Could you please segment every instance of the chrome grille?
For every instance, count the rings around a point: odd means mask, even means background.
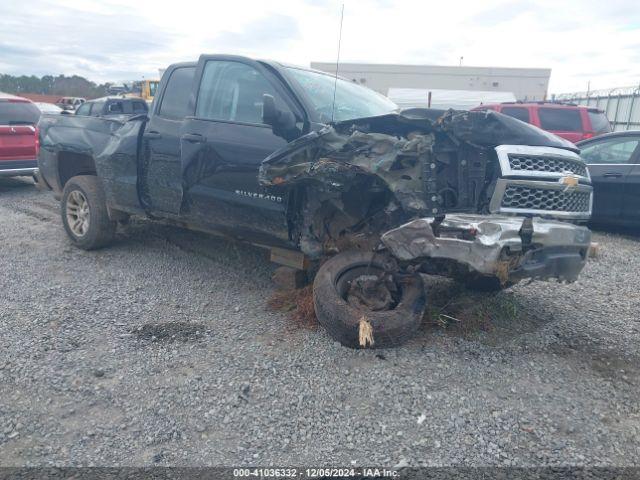
[[[519,154],[508,154],[509,164],[512,171],[525,172],[550,172],[562,174],[571,173],[583,177],[587,177],[587,166],[581,161],[574,161],[565,157],[546,155],[548,156],[539,156]]]
[[[575,186],[568,186],[556,181],[526,180],[502,178],[497,180],[496,185],[490,204],[490,212],[499,213],[526,215],[540,215],[568,219],[585,220],[590,217],[592,205],[592,186],[580,184]]]
[[[592,202],[592,190],[588,168],[577,153],[562,148],[520,145],[500,145],[495,148],[502,176],[498,179],[491,199],[489,208],[492,213],[527,215],[538,215],[575,220],[588,220],[591,214]]]
[[[581,183],[587,183],[591,181],[587,167],[578,154],[572,151],[554,147],[543,147],[520,145],[501,145],[495,148],[503,177],[557,179],[569,175],[575,175]]]
[[[520,185],[508,185],[505,190],[501,204],[502,208],[545,211],[566,212],[573,212],[590,213],[590,201],[591,191],[585,191],[549,189]]]

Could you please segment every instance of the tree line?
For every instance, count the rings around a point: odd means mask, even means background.
[[[41,77],[24,75],[20,76],[16,76],[5,74],[0,74],[0,92],[13,94],[30,93],[91,98],[101,97],[106,95],[109,84],[97,84],[77,75],[70,76],[60,75],[56,76],[50,75],[46,75]]]

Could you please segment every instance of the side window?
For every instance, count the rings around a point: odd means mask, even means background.
[[[503,107],[501,113],[512,117],[524,122],[529,123],[530,121],[529,112],[527,108],[523,107]]]
[[[176,69],[171,73],[160,104],[159,113],[160,116],[172,119],[183,119],[187,114],[189,97],[191,92],[193,78],[195,71],[195,67],[183,67]]]
[[[286,108],[272,87],[264,76],[251,66],[239,62],[214,60],[208,62],[205,66],[200,86],[196,110],[196,117],[206,119],[255,124],[262,124],[262,99],[264,94],[269,94],[275,97],[280,108]]]
[[[581,117],[579,109],[561,108],[540,108],[538,111],[541,127],[542,129],[550,131],[560,131],[579,132],[583,130]]]
[[[75,114],[77,115],[84,116],[88,116],[90,115],[91,107],[92,103],[84,103],[77,109]]]
[[[599,142],[587,146],[581,149],[581,156],[587,164],[621,164],[628,163],[632,155],[637,148],[640,140],[636,139],[626,139],[622,138],[613,141]]]

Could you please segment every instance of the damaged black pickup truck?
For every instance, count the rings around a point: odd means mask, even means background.
[[[575,281],[586,261],[591,232],[580,224],[590,217],[592,197],[589,174],[574,145],[522,122],[495,112],[462,112],[413,109],[399,113],[392,102],[368,89],[317,71],[236,56],[203,55],[197,63],[174,64],[166,70],[149,114],[127,119],[44,115],[40,122],[39,183],[60,198],[63,226],[74,245],[87,250],[105,246],[114,238],[116,227],[131,215],[144,215],[193,229],[214,232],[272,249],[272,258],[314,273],[314,301],[317,317],[333,337],[348,346],[394,347],[411,337],[419,326],[427,301],[420,273],[448,275],[474,288],[501,289],[524,279]]]

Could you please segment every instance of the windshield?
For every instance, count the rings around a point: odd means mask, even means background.
[[[327,123],[333,119],[337,122],[359,118],[382,115],[397,111],[397,105],[387,98],[374,91],[351,82],[338,78],[336,83],[335,77],[326,74],[292,67],[287,68],[295,81],[306,93],[320,117],[320,122]],[[334,95],[335,86],[335,109],[333,109]]]

